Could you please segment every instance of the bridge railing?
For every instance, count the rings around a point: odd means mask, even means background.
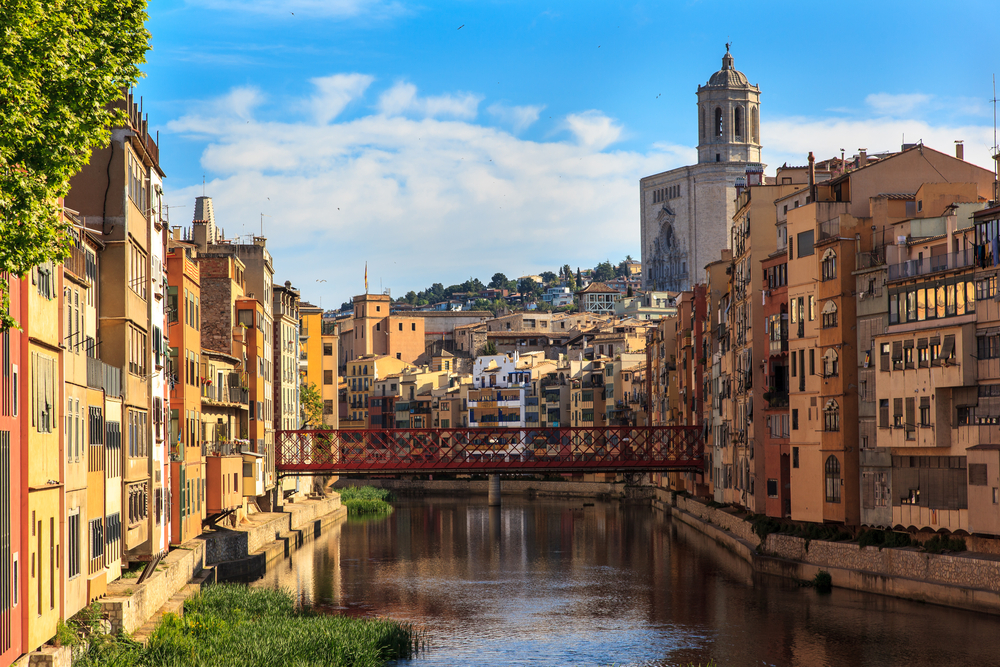
[[[278,431],[276,435],[276,469],[288,473],[328,472],[332,474],[356,472],[362,473],[450,470],[462,470],[479,472],[551,469],[555,471],[589,471],[702,469],[704,448],[699,427],[646,427],[613,426],[589,428],[490,428]]]

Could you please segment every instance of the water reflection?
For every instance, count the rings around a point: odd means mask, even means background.
[[[344,523],[299,551],[258,585],[279,585],[298,591],[303,598],[343,613],[390,616],[411,621],[425,629],[430,647],[411,665],[672,665],[715,658],[721,667],[736,665],[890,665],[993,664],[1000,649],[997,618],[840,590],[825,596],[778,578],[755,576],[746,563],[696,531],[646,507],[597,502],[506,499],[502,508],[488,508],[485,499],[431,499],[401,501],[388,519]]]

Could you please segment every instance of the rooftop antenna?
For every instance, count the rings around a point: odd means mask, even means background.
[[[272,216],[261,213],[261,231],[260,236],[262,237],[264,236],[263,229],[263,219],[266,215],[266,217],[270,217]]]
[[[203,174],[203,196],[207,195],[206,194],[206,177],[204,173]]]
[[[998,149],[997,134],[997,110],[996,77],[994,73],[993,78],[993,97],[992,101],[994,108],[994,142],[993,153],[995,177],[995,186],[994,201],[1000,199],[1000,174],[998,168],[1000,165],[1000,149]]]

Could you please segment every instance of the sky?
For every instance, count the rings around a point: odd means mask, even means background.
[[[150,0],[147,26],[153,37],[138,92],[159,139],[171,225],[190,225],[195,196],[212,196],[217,220],[229,238],[263,232],[274,260],[275,282],[290,280],[306,300],[330,310],[363,291],[366,263],[371,293],[390,290],[394,298],[439,282],[446,286],[503,272],[508,278],[640,256],[639,178],[696,162],[696,91],[719,67],[729,41],[737,68],[761,88],[762,158],[770,175],[781,164],[804,164],[810,150],[817,158],[897,150],[905,138],[952,154],[955,140],[964,140],[966,159],[992,170],[994,135],[993,77],[1000,64],[979,24],[996,11],[990,2],[763,2],[750,5],[695,1],[662,3],[410,2],[403,0]]]

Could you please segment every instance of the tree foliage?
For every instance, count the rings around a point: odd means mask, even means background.
[[[489,284],[489,287],[497,289],[503,289],[508,287],[508,281],[505,274],[498,272],[493,275]]]
[[[323,425],[323,409],[324,405],[321,393],[314,383],[304,383],[300,385],[300,403],[302,415],[303,426],[319,427]]]
[[[144,25],[146,0],[5,0],[0,6],[0,207],[0,331],[16,324],[8,314],[9,286],[4,274],[23,277],[32,267],[50,260],[61,261],[68,256],[70,239],[67,226],[61,222],[59,201],[68,191],[70,178],[88,162],[92,149],[108,143],[111,127],[125,124],[124,110],[109,107],[142,76],[139,68],[149,47],[149,34]]]
[[[615,270],[610,261],[606,260],[598,264],[593,270],[592,279],[597,282],[604,282],[613,279],[615,276]]]

